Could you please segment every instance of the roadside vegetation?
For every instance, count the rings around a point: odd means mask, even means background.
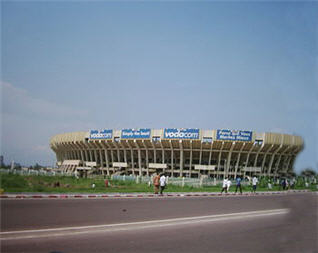
[[[68,176],[41,176],[31,175],[27,176],[7,173],[0,173],[0,187],[3,192],[12,193],[89,193],[128,193],[137,192],[153,193],[153,187],[147,183],[137,183],[134,181],[113,180],[109,178],[105,178],[101,177],[97,178],[76,178]],[[168,184],[168,185],[164,192],[221,192],[221,186],[206,186],[198,187],[184,186],[184,187]],[[304,179],[299,178],[294,188],[295,189],[300,189],[317,190],[317,184],[311,184],[306,187]],[[260,181],[257,191],[268,191],[266,179]],[[251,186],[242,186],[243,192],[251,192]],[[271,191],[276,191],[281,190],[281,187],[277,185],[273,185]],[[231,185],[230,192],[235,192],[235,185]],[[105,180],[108,180],[108,187],[105,186]],[[93,188],[93,184],[96,186]]]

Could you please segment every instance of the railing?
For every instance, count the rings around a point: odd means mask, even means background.
[[[194,187],[213,186],[218,186],[222,185],[223,181],[224,180],[218,180],[210,178],[190,178],[184,177],[180,178],[170,177],[166,177],[167,183],[167,184],[181,186],[181,187],[188,186]],[[114,180],[127,181],[134,181],[137,183],[147,183],[151,185],[153,181],[152,182],[153,177],[145,176],[135,176],[129,175],[131,176],[121,175],[114,175],[110,178]],[[247,185],[250,183],[247,181],[242,181],[241,185]],[[235,186],[235,181],[231,181],[233,186],[234,184]]]

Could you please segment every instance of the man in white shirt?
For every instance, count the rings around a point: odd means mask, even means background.
[[[252,180],[252,185],[253,189],[252,187],[252,192],[254,192],[255,194],[258,182],[258,179],[254,176]]]
[[[231,184],[232,184],[231,180],[227,180],[227,192],[229,192]]]
[[[166,185],[166,178],[164,173],[163,173],[160,178],[160,194],[162,195]]]
[[[224,178],[222,188],[221,195],[223,192],[224,190],[226,194],[227,192],[228,181],[227,178]]]

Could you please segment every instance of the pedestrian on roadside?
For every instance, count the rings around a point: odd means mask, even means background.
[[[252,192],[254,192],[255,194],[257,186],[258,182],[258,180],[256,176],[254,176],[252,180]]]
[[[240,190],[240,194],[242,194],[241,180],[240,176],[237,176],[236,179],[236,188],[235,192],[236,194],[239,187]]]
[[[159,190],[160,182],[160,177],[159,173],[155,175],[153,179],[154,190],[154,194],[158,194]]]
[[[227,182],[227,192],[229,192],[231,184],[232,184],[231,180],[228,179]]]
[[[223,181],[221,195],[223,192],[224,190],[226,194],[227,192],[227,178],[225,177]]]
[[[282,180],[282,187],[284,191],[286,188],[286,180],[284,177]]]
[[[162,195],[164,190],[166,186],[166,178],[164,173],[162,173],[160,179],[160,194]]]

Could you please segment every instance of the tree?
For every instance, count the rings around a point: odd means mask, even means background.
[[[315,177],[317,175],[316,171],[311,168],[306,168],[305,170],[301,171],[301,174],[300,175],[304,177]]]

